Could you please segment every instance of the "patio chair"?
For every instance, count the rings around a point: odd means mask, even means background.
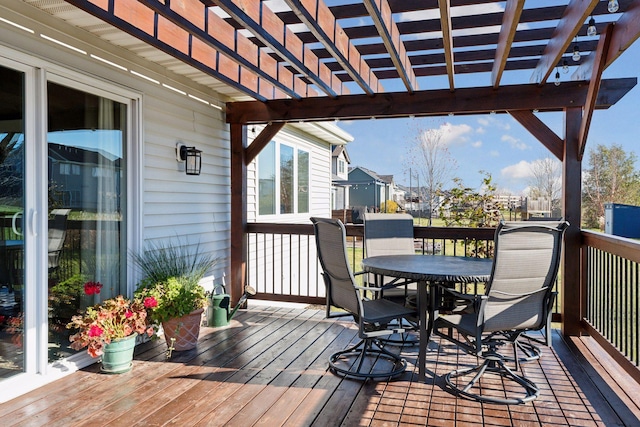
[[[494,259],[491,276],[483,295],[460,294],[443,286],[438,286],[438,291],[471,302],[466,311],[441,315],[434,320],[434,334],[454,343],[465,352],[484,359],[480,365],[451,372],[445,376],[446,383],[455,393],[477,401],[507,404],[524,403],[535,399],[539,394],[539,388],[522,374],[516,373],[519,367],[512,369],[504,363],[510,359],[499,353],[498,348],[509,343],[515,350],[518,346],[518,340],[526,332],[550,327],[550,316],[555,295],[552,289],[558,272],[563,234],[569,224],[565,221],[531,223],[523,222],[502,222],[496,230]],[[481,389],[477,384],[483,376],[494,374],[498,376],[497,384],[503,384],[504,390],[501,395],[487,393],[488,379]],[[506,382],[514,382],[521,387],[512,387]],[[531,344],[526,347],[539,354]],[[513,358],[518,361],[516,353]]]
[[[408,214],[364,213],[364,249],[366,257],[386,255],[400,255],[415,254],[413,227],[413,217]],[[415,306],[415,301],[417,290],[415,282],[411,282],[394,278],[382,278],[381,283],[376,283],[374,275],[369,275],[368,282],[383,287],[382,296],[394,300],[401,299],[408,300],[409,304]]]
[[[405,371],[407,364],[405,360],[385,349],[380,339],[386,336],[405,332],[402,327],[390,327],[390,323],[394,322],[398,325],[402,325],[402,319],[406,316],[415,316],[415,311],[388,300],[375,297],[380,288],[357,285],[348,260],[346,248],[346,234],[344,226],[340,220],[317,218],[311,218],[314,228],[318,257],[323,270],[322,274],[326,285],[327,303],[327,317],[351,315],[358,324],[358,334],[360,341],[355,345],[331,355],[329,361],[330,369],[339,376],[361,379],[388,378],[394,377]],[[343,311],[335,314],[331,311],[331,306]]]
[[[410,214],[366,213],[363,215],[364,225],[364,255],[368,257],[390,255],[411,255],[415,254],[413,229],[414,225],[413,218]],[[417,309],[417,285],[415,281],[388,277],[377,277],[372,274],[368,274],[367,281],[370,285],[379,287],[383,290],[379,293],[382,297],[404,305],[412,309]],[[401,345],[417,345],[418,339],[405,333],[398,337],[386,337],[385,342]],[[410,322],[404,325],[413,331],[418,329],[417,319],[406,319]]]

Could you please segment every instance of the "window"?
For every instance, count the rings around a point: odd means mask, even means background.
[[[345,164],[344,160],[339,159],[338,162],[338,174],[343,174],[345,171]]]
[[[262,151],[258,157],[258,215],[309,213],[309,152],[284,144],[271,141]]]

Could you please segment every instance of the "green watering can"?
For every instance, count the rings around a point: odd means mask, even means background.
[[[210,302],[208,313],[208,326],[213,327],[227,326],[237,311],[245,302],[250,296],[256,295],[256,290],[249,285],[245,286],[245,291],[235,307],[231,311],[229,310],[230,302],[230,296],[226,292],[225,285],[219,284],[214,286],[213,293],[209,296]]]

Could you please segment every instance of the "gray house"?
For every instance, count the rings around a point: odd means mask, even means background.
[[[368,211],[375,211],[379,210],[382,203],[391,199],[393,184],[393,175],[380,175],[366,168],[357,166],[349,169],[348,178],[348,182],[350,186],[349,196],[352,209],[360,209],[365,206]]]

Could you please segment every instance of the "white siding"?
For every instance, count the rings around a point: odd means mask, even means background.
[[[220,260],[216,273],[218,277],[227,270],[230,244],[230,159],[228,126],[224,123],[220,111],[182,97],[161,91],[146,96],[144,112],[145,130],[143,217],[145,240],[162,240],[178,238],[193,244],[200,243],[202,248],[215,253]],[[198,177],[184,174],[184,164],[176,161],[175,147],[178,141],[202,150],[202,173]]]

